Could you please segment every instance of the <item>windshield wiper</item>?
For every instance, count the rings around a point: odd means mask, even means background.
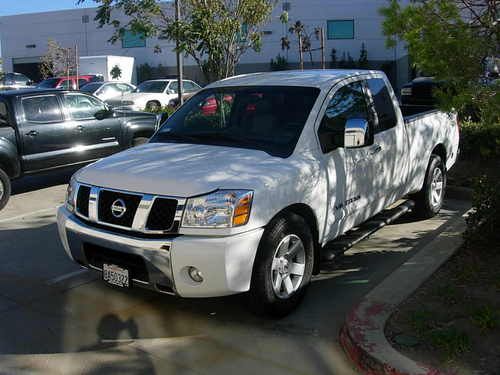
[[[229,142],[238,145],[253,145],[256,143],[249,140],[226,133],[220,132],[208,132],[204,133],[190,133],[189,136],[194,138],[198,140],[205,140],[216,141]]]
[[[164,139],[176,140],[181,141],[185,141],[197,143],[199,139],[190,135],[185,134],[176,132],[161,132],[157,134],[157,137],[159,137],[163,140]]]

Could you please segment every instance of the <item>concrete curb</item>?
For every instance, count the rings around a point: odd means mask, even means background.
[[[404,375],[443,375],[448,373],[416,362],[404,356],[393,348],[387,340],[384,331],[385,325],[395,308],[408,297],[446,261],[454,254],[463,243],[462,234],[465,229],[465,219],[466,214],[451,221],[442,233],[385,279],[378,286],[365,296],[361,302],[349,313],[341,330],[339,340],[346,354],[356,365],[362,373],[370,375]]]

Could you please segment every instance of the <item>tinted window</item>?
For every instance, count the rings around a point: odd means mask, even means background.
[[[38,88],[55,88],[57,85],[60,79],[58,78],[51,78],[44,80],[37,85]]]
[[[115,84],[116,89],[123,93],[128,93],[133,91],[134,89],[134,87],[126,84],[120,83]]]
[[[368,79],[368,86],[372,95],[378,120],[375,123],[374,129],[375,133],[381,132],[397,125],[397,118],[394,107],[394,104],[384,80],[376,78],[378,79]]]
[[[89,81],[85,79],[78,79],[78,83],[79,87],[86,85]]]
[[[73,95],[63,95],[63,101],[70,115],[73,119],[90,119],[94,118],[96,113],[102,110],[105,110],[105,105],[98,100],[92,97],[85,95],[80,95],[77,94]]]
[[[164,81],[148,81],[141,83],[137,88],[136,92],[153,93],[163,93],[166,87],[168,82]]]
[[[339,147],[344,147],[344,131],[347,120],[356,118],[364,119],[369,121],[369,117],[362,82],[355,82],[340,88],[335,94],[329,103],[319,128],[318,134],[323,152],[327,153]]]
[[[15,74],[14,76],[14,80],[16,84],[22,85],[26,85],[28,83],[29,79],[29,78],[21,74]]]
[[[151,142],[170,142],[211,144],[232,147],[247,148],[261,150],[275,156],[288,157],[293,151],[319,93],[319,89],[303,87],[259,86],[250,87],[231,87],[217,88],[204,90],[194,96],[181,107],[168,119]]]
[[[89,83],[80,88],[82,92],[90,93],[93,93],[102,86],[102,83]]]
[[[33,122],[52,122],[63,121],[62,115],[56,96],[51,95],[49,96],[42,96],[26,98],[22,98],[22,105],[24,110],[26,121]]]

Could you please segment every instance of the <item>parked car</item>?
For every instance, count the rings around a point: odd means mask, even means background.
[[[93,95],[104,101],[114,98],[123,96],[132,92],[137,88],[133,85],[128,83],[122,82],[108,81],[110,82],[93,82],[86,84],[80,88],[80,91]]]
[[[33,82],[25,75],[20,73],[0,73],[0,90],[20,89],[24,88],[28,88]]]
[[[401,93],[401,103],[404,105],[413,105],[435,107],[438,103],[435,94],[435,90],[439,89],[444,87],[444,82],[440,81],[436,81],[433,77],[418,77],[402,86]]]
[[[10,180],[25,175],[65,166],[89,162],[147,141],[159,125],[159,116],[146,113],[125,113],[111,110],[100,100],[90,95],[60,90],[34,90],[7,91],[0,94],[0,210],[6,205],[10,195]]]
[[[42,89],[55,89],[76,90],[81,87],[91,82],[99,82],[103,81],[103,77],[100,75],[80,75],[78,76],[69,76],[49,78],[44,80],[39,83],[36,87]]]
[[[125,110],[133,110],[140,111],[146,109],[153,112],[164,106],[171,105],[171,100],[176,100],[178,95],[177,84],[177,79],[161,79],[159,80],[151,80],[143,82],[137,86],[137,88],[134,92],[119,98],[108,100],[107,103],[113,108],[117,108]],[[201,88],[199,85],[192,81],[188,80],[183,80],[183,86],[184,92],[187,94],[197,91]]]
[[[198,92],[169,118],[146,145],[108,157],[78,171],[71,179],[65,206],[58,210],[58,228],[63,245],[69,257],[82,266],[101,271],[105,282],[124,288],[134,286],[186,297],[214,297],[246,292],[254,310],[279,316],[289,313],[300,301],[321,261],[329,258],[331,241],[411,193],[417,213],[429,218],[439,211],[443,203],[447,171],[455,164],[458,148],[458,129],[455,116],[437,111],[405,115],[384,72],[318,69],[318,71],[258,73],[229,78],[212,84]],[[204,112],[203,105],[216,100],[217,109]]]

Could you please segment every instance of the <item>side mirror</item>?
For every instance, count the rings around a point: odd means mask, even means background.
[[[94,117],[98,120],[102,120],[111,116],[112,111],[108,109],[104,109],[95,113]]]
[[[347,120],[345,128],[344,137],[344,148],[356,148],[365,146],[368,142],[367,140],[367,136],[369,125],[367,119],[354,118]]]

